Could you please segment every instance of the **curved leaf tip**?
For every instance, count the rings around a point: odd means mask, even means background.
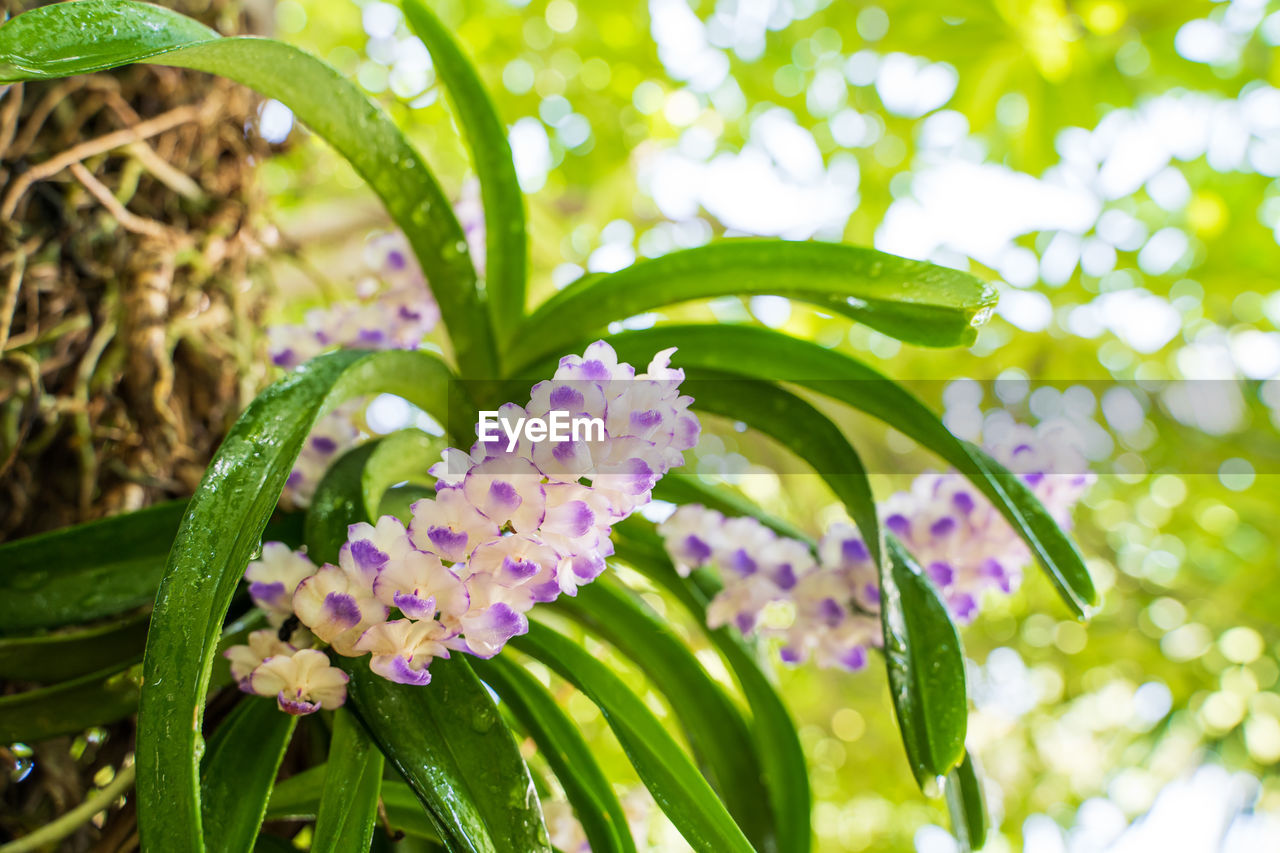
[[[55,78],[98,71],[147,59],[176,48],[219,38],[217,32],[178,12],[158,6],[126,0],[77,0],[32,9],[17,16],[0,26],[0,82]],[[110,26],[102,27],[103,21],[110,21]]]

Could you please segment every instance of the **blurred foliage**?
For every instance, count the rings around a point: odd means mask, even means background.
[[[975,433],[986,418],[1072,417],[1084,429],[1100,480],[1077,515],[1078,532],[1106,602],[1087,630],[1073,622],[1038,574],[964,632],[976,708],[969,744],[985,766],[997,833],[987,850],[1021,849],[1024,821],[1041,813],[1070,828],[1082,802],[1104,797],[1129,820],[1147,811],[1161,786],[1208,759],[1261,776],[1261,810],[1280,810],[1280,643],[1274,523],[1280,454],[1280,254],[1280,4],[1249,0],[1226,3],[1014,0],[865,5],[817,0],[662,0],[613,2],[454,0],[434,4],[476,61],[511,131],[533,225],[534,300],[587,270],[613,270],[636,257],[746,231],[842,239],[972,268],[1001,283],[1003,308],[968,353],[919,350],[770,297],[685,307],[671,315],[764,323],[850,351],[915,386],[958,432]],[[820,850],[905,850],[925,824],[947,825],[942,803],[920,799],[901,755],[882,670],[877,665],[853,677],[800,669],[783,674],[813,768]],[[276,5],[277,35],[318,53],[389,106],[455,193],[469,169],[425,52],[386,3],[283,0]],[[279,270],[290,317],[327,295],[326,286],[355,268],[369,227],[358,178],[315,143],[264,164],[282,232],[303,245],[301,273]],[[727,426],[701,448],[700,472],[726,473],[756,500],[816,530],[839,513],[815,478],[743,469],[744,458],[770,458]],[[846,418],[877,471],[917,472],[935,463],[881,427]],[[800,234],[751,209],[782,183],[815,192],[780,198],[830,206]],[[573,695],[568,709],[594,743],[612,743],[595,707]],[[755,152],[733,193],[707,176],[746,150]],[[943,178],[957,162],[983,168],[978,184],[949,189]],[[896,473],[876,478],[882,497],[910,480]],[[654,593],[650,603],[677,620],[683,616]]]

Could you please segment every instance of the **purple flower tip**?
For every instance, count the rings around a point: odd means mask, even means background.
[[[345,627],[350,627],[359,623],[361,618],[360,610],[355,600],[350,594],[331,592],[325,598],[324,608],[330,620]]]
[[[865,544],[859,539],[845,539],[841,545],[841,550],[844,560],[848,562],[862,562],[869,559],[869,552]]]

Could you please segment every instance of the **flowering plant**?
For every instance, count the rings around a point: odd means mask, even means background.
[[[943,347],[967,343],[994,303],[993,290],[968,274],[849,245],[733,239],[640,262],[615,273],[585,277],[528,311],[525,212],[502,123],[451,35],[420,0],[405,0],[405,12],[450,94],[479,176],[484,238],[461,224],[423,157],[359,90],[315,58],[271,39],[226,38],[173,12],[127,0],[81,0],[26,12],[0,27],[0,79],[45,79],[147,61],[226,75],[280,101],[346,158],[384,202],[408,246],[388,253],[389,288],[270,333],[275,363],[287,371],[241,414],[190,500],[3,547],[3,573],[30,579],[52,559],[59,568],[49,583],[11,583],[5,632],[31,631],[129,612],[152,597],[139,683],[117,677],[133,665],[138,633],[121,633],[114,669],[75,672],[93,700],[53,725],[6,730],[0,740],[51,736],[138,710],[137,801],[142,844],[153,851],[251,849],[264,818],[292,796],[316,822],[311,849],[369,849],[381,806],[392,825],[417,828],[452,850],[551,850],[538,786],[512,732],[528,734],[572,807],[592,851],[634,850],[626,815],[588,744],[527,660],[535,660],[597,705],[653,798],[690,845],[704,851],[809,850],[811,832],[805,759],[787,709],[747,642],[778,645],[784,662],[861,669],[881,648],[910,767],[926,791],[944,782],[957,833],[978,846],[985,831],[978,778],[963,749],[967,706],[958,622],[972,618],[987,588],[1008,590],[1033,556],[1081,619],[1098,602],[1088,571],[1061,527],[1087,479],[1053,470],[1042,435],[987,450],[954,437],[925,405],[868,366],[830,348],[749,325],[670,325],[604,334],[624,319],[675,302],[764,293],[804,302],[914,344]],[[676,471],[696,444],[703,414],[726,417],[777,440],[821,475],[849,518],[814,542],[737,494]],[[359,444],[341,407],[354,397],[396,393],[438,419],[453,444],[469,445],[479,412],[497,412],[507,423],[562,412],[600,421],[603,432],[588,438],[521,438],[446,449],[414,429]],[[873,415],[938,454],[956,472],[922,477],[910,491],[877,505],[860,458],[837,423],[801,396],[808,391]],[[728,690],[631,589],[608,574],[611,563],[639,572],[706,625],[706,638],[737,684]],[[691,747],[686,752],[648,704],[572,635],[579,628],[610,643],[658,687]],[[298,718],[332,711],[327,763],[275,782]],[[228,683],[273,701],[244,698],[205,741],[205,705]],[[449,355],[418,347],[439,314]],[[87,649],[103,630],[95,625],[58,642]],[[682,505],[656,529],[651,519],[657,500]]]

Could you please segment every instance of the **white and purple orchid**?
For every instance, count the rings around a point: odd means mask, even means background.
[[[682,576],[707,565],[716,568],[724,584],[707,609],[709,626],[733,625],[743,634],[779,638],[781,659],[794,665],[812,659],[818,666],[857,670],[866,664],[868,647],[880,645],[878,573],[860,533],[851,524],[833,524],[817,545],[816,558],[807,543],[779,536],[754,518],[727,518],[699,505],[680,506],[659,528],[669,556]],[[987,592],[1011,593],[1032,555],[998,510],[958,473],[919,475],[908,491],[896,493],[878,507],[882,525],[913,553],[959,623],[973,621]],[[1085,460],[1056,421],[1034,428],[1015,424],[987,449],[1022,478],[1060,525],[1069,526],[1072,508],[1096,478],[1085,472]],[[783,615],[790,610],[789,623],[765,617],[770,607]]]
[[[336,564],[314,568],[304,555],[272,542],[247,573],[262,606],[271,608],[272,625],[282,626],[291,614],[311,634],[343,656],[371,655],[370,669],[399,684],[428,684],[430,663],[453,650],[485,658],[497,654],[511,638],[528,631],[527,613],[537,605],[571,594],[600,575],[612,550],[611,526],[649,502],[652,487],[697,441],[701,425],[689,409],[692,399],[679,393],[683,372],[669,366],[672,349],[657,353],[644,374],[621,362],[608,344],[597,341],[583,355],[564,358],[553,379],[534,386],[529,408],[509,403],[498,410],[499,418],[516,419],[559,412],[596,417],[608,427],[583,441],[477,441],[469,453],[449,448],[431,472],[437,479],[435,497],[415,502],[408,528],[391,516],[351,526]],[[263,636],[228,652],[238,681],[255,694],[274,688],[282,708],[298,714],[322,705],[285,663],[289,637]],[[798,564],[797,552],[781,543],[778,558]],[[763,584],[789,583],[780,572],[761,576]]]

